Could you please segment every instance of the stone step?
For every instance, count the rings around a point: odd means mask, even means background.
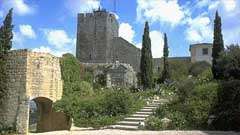
[[[136,114],[149,115],[150,115],[154,112],[144,112],[140,111],[135,113]]]
[[[138,130],[138,126],[134,126],[120,125],[113,125],[109,127],[115,129],[129,130]]]
[[[128,117],[123,119],[126,121],[143,121],[147,118],[142,118],[134,117]]]
[[[116,123],[119,125],[125,125],[134,126],[138,126],[139,124],[139,122],[137,121],[121,121]]]
[[[148,114],[134,114],[130,116],[132,117],[136,117],[145,118],[149,116]]]
[[[145,106],[147,107],[143,107],[143,109],[157,109],[157,106]]]
[[[148,106],[158,107],[158,106],[162,103],[152,103],[150,104],[146,105]]]
[[[154,110],[150,109],[140,109],[141,112],[152,112]]]

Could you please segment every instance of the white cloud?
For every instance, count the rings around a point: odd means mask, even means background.
[[[35,48],[31,50],[34,52],[38,52],[51,53],[53,51],[49,48],[51,47],[43,46],[38,47],[40,48]]]
[[[231,11],[235,10],[237,2],[235,1],[237,0],[222,0],[223,6],[224,4],[225,9],[227,12],[231,12]]]
[[[157,31],[151,31],[150,34],[152,49],[151,47],[153,58],[158,58],[163,56],[163,45],[164,47],[163,34],[161,32]]]
[[[235,44],[239,44],[240,46],[240,25],[239,27],[235,27],[231,29],[229,29],[223,30],[223,36],[225,45]]]
[[[36,36],[35,32],[32,27],[31,25],[19,25],[20,32],[22,35],[28,37],[26,38],[31,38],[32,39],[36,38]]]
[[[169,23],[173,26],[178,24],[184,19],[185,15],[184,9],[179,5],[177,0],[137,0],[137,20],[139,21],[144,20],[148,20],[151,22],[158,22]]]
[[[62,54],[69,53],[71,53],[75,55],[75,46],[76,40],[75,38],[71,38],[64,30],[60,29],[42,29],[47,41],[49,45],[50,46],[40,46],[39,48],[35,48],[32,50],[37,51],[47,52],[52,54],[56,56],[62,56]]]
[[[71,45],[75,43],[75,40],[69,37],[65,31],[64,30],[56,29],[44,29],[44,33],[46,37],[49,44],[52,45],[57,48],[63,48],[69,45],[69,44]]]
[[[64,54],[67,53],[73,53],[71,51],[62,49],[63,50],[54,49],[52,49],[48,46],[39,46],[41,47],[33,48],[32,51],[34,52],[38,52],[49,53],[55,56],[60,57]]]
[[[133,43],[133,39],[135,35],[135,32],[130,24],[126,23],[121,23],[119,29],[119,36],[127,40],[128,42]]]
[[[161,32],[154,30],[152,31],[150,31],[149,35],[150,33],[151,45],[151,49],[153,58],[158,58],[163,56],[163,48],[164,44],[163,35]],[[140,48],[141,50],[142,44],[143,43],[139,43],[135,45],[137,46],[136,47]]]
[[[93,9],[97,9],[100,5],[100,1],[98,0],[66,0],[65,5],[68,10],[75,15],[77,13],[85,12],[89,12],[93,10]]]
[[[4,7],[6,11],[7,10],[11,8],[15,9],[14,10],[14,14],[15,13],[19,15],[25,15],[34,13],[34,9],[23,0],[3,0],[2,5],[3,9]]]
[[[211,42],[212,40],[213,34],[213,30],[212,30],[210,18],[206,15],[208,14],[203,13],[195,18],[189,18],[187,22],[187,26],[188,28],[186,30],[186,39],[190,42],[192,43],[197,42]]]
[[[16,48],[22,48],[23,44],[24,38],[21,34],[20,32],[13,32],[13,47]]]
[[[0,18],[2,18],[4,16],[3,11],[0,11]]]
[[[220,3],[220,1],[211,1],[211,2],[208,7],[208,10],[215,10],[219,7]]]

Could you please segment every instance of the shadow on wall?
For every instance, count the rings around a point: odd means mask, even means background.
[[[71,126],[71,119],[67,115],[62,112],[54,112],[54,110],[52,108],[52,102],[50,99],[43,97],[38,97],[30,101],[29,122],[29,131],[32,132],[44,132],[62,130],[70,130]]]

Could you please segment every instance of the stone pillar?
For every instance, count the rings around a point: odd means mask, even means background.
[[[19,102],[19,103],[17,115],[16,125],[16,129],[19,134],[28,134],[29,118],[29,99],[27,98],[24,99]]]

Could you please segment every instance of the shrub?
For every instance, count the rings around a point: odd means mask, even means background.
[[[177,89],[176,91],[178,100],[180,101],[178,102],[184,102],[185,100],[186,99],[191,96],[194,88],[195,83],[194,79],[189,78],[185,80],[183,80],[181,81],[176,84]]]
[[[207,69],[200,74],[199,74],[197,78],[199,79],[199,83],[207,83],[211,81],[213,81],[213,75],[211,69],[212,68],[209,68]]]
[[[145,124],[145,128],[149,130],[163,130],[163,128],[161,120],[159,117],[151,116],[147,118]]]
[[[183,82],[179,82],[176,84],[177,90],[177,97],[179,98],[176,98],[169,103],[159,106],[159,107],[154,115],[156,117],[161,120],[161,119],[166,118],[170,119],[172,121],[171,124],[166,128],[169,129],[185,130],[200,129],[206,129],[207,127],[208,116],[212,110],[212,107],[216,101],[217,95],[218,85],[216,82],[200,83],[196,80],[193,78],[185,80],[181,81]],[[152,123],[157,123],[158,121],[154,119],[148,119],[150,120],[146,123],[150,123],[150,124],[149,128],[154,129],[166,129],[163,127],[159,127],[160,124],[156,124],[157,127],[154,128]]]
[[[197,62],[192,64],[189,70],[189,73],[192,75],[196,77],[197,76],[204,72],[206,70],[212,67],[211,66],[209,63],[208,63],[204,61],[200,61],[202,62]]]
[[[185,61],[171,60],[173,61],[169,61],[170,75],[171,79],[173,80],[177,80],[177,81],[187,78],[190,64],[189,62]]]
[[[129,96],[132,95],[128,92],[120,90],[116,90],[118,91],[111,91],[105,95],[104,102],[104,113],[107,115],[112,116],[116,116],[120,114],[125,114],[129,113],[130,107],[132,107],[133,103],[134,103],[133,98],[133,97]]]
[[[218,103],[217,103],[215,112],[216,118],[213,122],[213,127],[218,130],[236,130],[240,131],[240,80],[230,80],[232,81],[227,81],[221,82],[221,88],[218,93]]]
[[[233,79],[237,79],[240,80],[240,48],[237,44],[236,46],[232,45],[230,46],[229,46],[227,50],[220,55],[219,59],[217,59],[217,63],[216,67],[218,67],[218,69],[217,69],[221,75],[220,74],[220,79],[227,80]]]

